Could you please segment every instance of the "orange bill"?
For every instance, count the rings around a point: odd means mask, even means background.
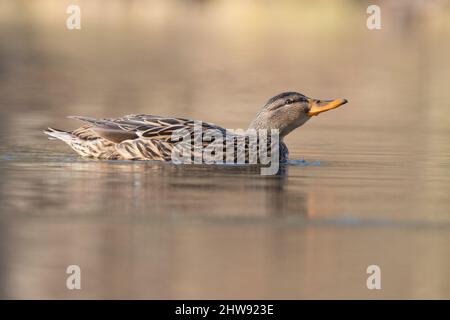
[[[337,108],[346,103],[348,103],[346,99],[324,100],[310,99],[309,103],[310,105],[310,110],[308,113],[309,116],[316,116],[321,113],[330,110]]]

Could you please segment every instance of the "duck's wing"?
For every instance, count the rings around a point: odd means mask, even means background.
[[[215,138],[209,139],[209,143],[205,142],[203,138],[206,133],[211,129],[222,134],[227,133],[226,129],[210,123],[191,120],[190,119],[165,117],[140,114],[142,115],[128,115],[120,118],[112,119],[97,119],[88,117],[76,116],[71,116],[71,118],[83,121],[88,124],[74,131],[79,135],[83,135],[87,137],[91,135],[100,137],[107,140],[115,143],[115,148],[124,159],[145,160],[143,159],[162,160],[171,160],[173,147],[181,140],[187,145],[204,146],[212,142]],[[201,141],[200,145],[193,143],[197,139]],[[184,139],[189,136],[192,139]]]
[[[152,139],[164,141],[172,141],[173,135],[193,135],[195,130],[201,130],[203,133],[210,129],[217,130],[222,133],[226,133],[226,129],[211,123],[198,121],[182,118],[163,117],[159,116],[141,114],[139,115],[128,115],[120,118],[112,119],[99,119],[81,116],[71,116],[68,118],[76,119],[88,123],[88,126],[84,126],[80,133],[84,133],[93,132],[97,135],[112,142],[119,143],[128,140],[143,139],[145,140]]]

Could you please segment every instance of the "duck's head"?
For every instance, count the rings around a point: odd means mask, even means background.
[[[309,98],[299,93],[293,92],[286,92],[278,95],[268,100],[268,101],[257,115],[255,119],[251,122],[250,128],[255,129],[279,129],[280,137],[282,138],[298,127],[302,125],[313,116],[316,116],[323,112],[324,112],[338,107],[348,102],[344,99],[322,100]]]

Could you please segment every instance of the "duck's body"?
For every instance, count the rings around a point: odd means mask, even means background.
[[[203,155],[202,162],[211,163],[210,159],[206,158],[200,149],[223,146],[225,155],[225,146],[230,144],[235,145],[239,138],[243,138],[246,157],[248,161],[248,153],[251,148],[250,139],[214,124],[181,118],[173,118],[142,114],[138,115],[130,115],[114,119],[97,119],[86,117],[69,117],[85,122],[85,125],[73,131],[66,131],[50,128],[44,131],[48,136],[64,141],[79,154],[84,157],[106,160],[154,160],[169,161],[173,160],[173,151],[179,141],[174,138],[174,134],[191,137],[198,140],[199,144],[192,143],[192,149],[193,155],[198,152]],[[301,94],[289,92],[279,95],[269,100],[248,129],[265,130],[265,134],[275,131],[279,132],[279,162],[285,162],[288,157],[288,150],[283,141],[284,136],[305,122],[312,116],[324,111],[335,108],[347,101],[343,100],[323,101],[307,98]],[[208,132],[215,132],[215,138],[203,139]],[[222,135],[223,139],[217,138],[217,134]],[[201,134],[197,136],[200,129]]]

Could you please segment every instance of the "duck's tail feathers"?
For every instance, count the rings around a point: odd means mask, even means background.
[[[73,139],[71,132],[66,131],[53,128],[50,127],[43,131],[47,136],[48,134],[50,140],[54,140],[58,139],[67,142]]]

